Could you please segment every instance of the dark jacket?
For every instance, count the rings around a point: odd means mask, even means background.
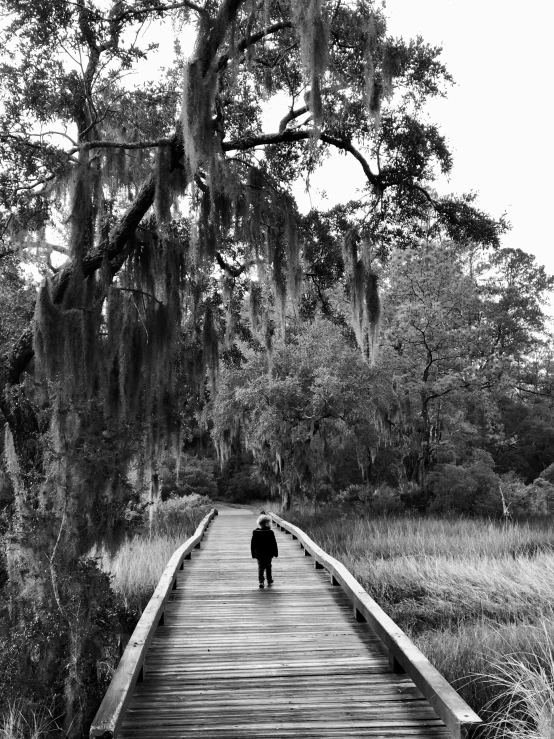
[[[278,548],[274,532],[270,529],[258,528],[253,531],[251,543],[251,549],[252,557],[261,560],[269,560],[274,557],[278,557]]]

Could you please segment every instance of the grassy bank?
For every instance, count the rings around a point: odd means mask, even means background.
[[[99,558],[102,569],[112,575],[112,586],[123,598],[126,606],[135,610],[142,611],[150,598],[173,552],[193,534],[200,522],[209,511],[210,506],[206,505],[191,504],[185,497],[161,503],[153,516],[152,525],[124,541],[114,554],[104,549],[94,550],[93,555]]]
[[[472,707],[485,718],[492,719],[495,709],[501,712],[489,730],[489,736],[553,739],[554,711],[554,534],[552,522],[522,523],[502,523],[463,519],[447,520],[430,517],[365,518],[359,515],[337,516],[335,511],[314,516],[299,508],[285,517],[300,527],[325,550],[343,562],[387,613],[406,631],[430,660],[459,691]]]

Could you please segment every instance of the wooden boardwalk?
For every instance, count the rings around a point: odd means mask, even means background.
[[[448,737],[452,736],[408,677],[392,673],[384,648],[367,624],[355,621],[352,605],[341,587],[333,587],[327,571],[314,569],[314,562],[290,536],[275,529],[280,555],[274,562],[274,586],[258,589],[256,561],[250,558],[250,538],[257,516],[241,509],[222,509],[208,530],[200,548],[178,573],[178,584],[166,606],[163,625],[158,627],[148,650],[145,679],[136,685],[118,736],[127,739],[174,739],[311,737],[321,739],[349,737]]]

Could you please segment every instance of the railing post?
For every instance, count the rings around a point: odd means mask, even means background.
[[[191,559],[190,550],[193,546],[193,542],[201,537],[211,519],[217,512],[213,509],[204,518],[193,535],[175,552],[169,561],[148,604],[144,610],[124,651],[107,691],[90,728],[90,737],[95,739],[116,736],[122,722],[135,682],[144,680],[146,673],[146,653],[157,627],[165,624],[165,604],[170,592],[177,587],[177,570],[182,569],[183,559]]]
[[[414,683],[435,710],[455,739],[474,739],[483,725],[482,720],[465,702],[445,679],[431,664],[407,636],[387,615],[340,562],[326,553],[300,529],[275,515],[275,521],[279,528],[299,539],[304,548],[304,556],[308,555],[307,546],[309,546],[315,569],[325,569],[329,572],[332,585],[342,585],[354,605],[354,615],[357,621],[365,621],[381,640],[387,650],[390,668],[394,673],[405,673]]]
[[[404,670],[402,666],[393,655],[389,651],[388,658],[389,665],[393,673],[399,674],[403,674]]]

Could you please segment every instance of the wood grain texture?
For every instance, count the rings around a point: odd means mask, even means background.
[[[128,643],[107,691],[91,726],[90,737],[112,737],[117,735],[135,684],[145,676],[145,663],[146,655],[158,625],[165,622],[165,607],[171,593],[175,591],[177,583],[177,574],[184,560],[200,543],[210,523],[217,514],[216,510],[212,509],[201,522],[194,533],[171,557],[160,579],[152,597],[145,609]]]
[[[390,669],[396,673],[405,671],[411,678],[444,722],[455,739],[465,739],[473,736],[482,724],[480,717],[475,713],[405,634],[369,595],[342,564],[325,552],[300,529],[274,514],[270,514],[275,524],[300,542],[301,547],[313,557],[316,565],[328,572],[333,585],[340,585],[353,606],[353,612],[357,621],[364,621],[369,624],[388,651]]]
[[[356,620],[352,604],[342,588],[332,586],[327,571],[314,569],[313,559],[305,556],[298,541],[276,530],[280,557],[273,563],[274,585],[258,589],[256,561],[250,558],[250,539],[256,515],[240,509],[223,509],[210,527],[201,546],[177,573],[177,587],[165,604],[164,624],[158,627],[150,643],[145,679],[135,686],[118,734],[122,739],[206,739],[217,736],[226,739],[304,737],[316,739],[417,737],[430,739],[451,737],[449,731],[408,675],[392,673],[384,646],[369,625]]]

